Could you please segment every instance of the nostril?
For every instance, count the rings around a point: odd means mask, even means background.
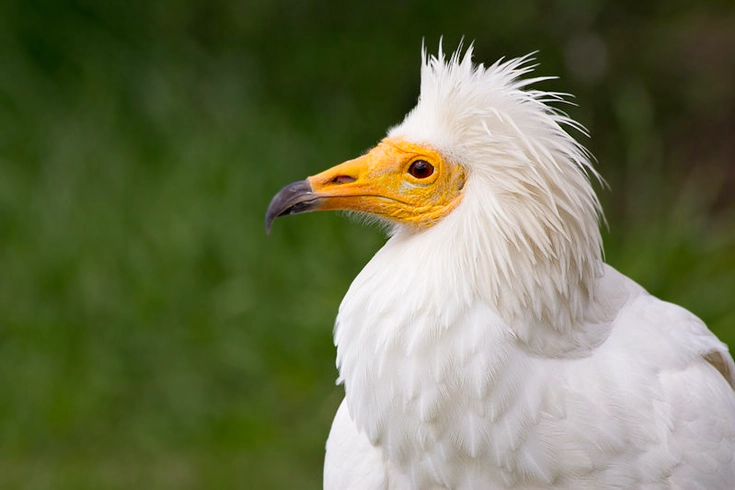
[[[338,175],[331,180],[331,183],[338,185],[350,183],[355,181],[357,179],[356,178],[346,175]]]

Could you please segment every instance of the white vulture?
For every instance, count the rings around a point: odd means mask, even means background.
[[[273,199],[265,217],[268,231],[275,217],[315,210],[345,210],[368,214],[388,223],[390,238],[354,280],[340,306],[334,331],[340,379],[346,395],[336,414],[326,446],[325,489],[731,489],[735,488],[735,366],[726,346],[691,312],[651,296],[641,286],[603,262],[600,230],[601,207],[589,179],[598,177],[587,151],[564,130],[580,127],[552,105],[564,96],[528,87],[544,78],[523,78],[533,70],[528,57],[498,62],[488,67],[473,64],[471,46],[464,54],[423,56],[420,96],[416,107],[367,154],[285,187]]]

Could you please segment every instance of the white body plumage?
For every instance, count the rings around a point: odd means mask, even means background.
[[[340,378],[347,392],[328,439],[324,481],[326,489],[372,489],[637,488],[727,489],[735,486],[735,393],[732,388],[735,368],[726,348],[699,319],[680,307],[659,300],[601,261],[600,207],[587,175],[596,175],[584,150],[561,127],[575,124],[546,104],[560,99],[559,95],[525,89],[533,81],[518,78],[531,70],[522,58],[484,68],[471,63],[471,48],[463,58],[425,57],[420,102],[402,124],[391,130],[388,136],[432,148],[468,171],[461,204],[431,227],[395,226],[391,238],[356,278],[341,305],[335,330]]]
[[[336,416],[327,447],[325,489],[486,489],[507,488],[730,489],[735,479],[735,396],[726,379],[704,358],[710,353],[727,351],[696,317],[679,307],[653,298],[635,283],[607,266],[595,283],[593,295],[599,299],[589,309],[583,326],[589,333],[574,340],[575,348],[545,356],[536,348],[530,348],[483,298],[446,295],[448,279],[435,276],[427,257],[436,247],[430,243],[411,243],[411,238],[394,237],[356,279],[340,310],[336,336],[346,397]],[[452,296],[451,306],[442,312],[430,307],[431,298]],[[374,284],[382,284],[386,294],[375,293]]]

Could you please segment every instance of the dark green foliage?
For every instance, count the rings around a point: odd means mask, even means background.
[[[735,87],[735,11],[732,2],[605,2],[422,2],[377,0],[351,3],[246,1],[110,2],[18,0],[0,4],[0,489],[101,489],[320,488],[324,440],[339,399],[331,334],[336,309],[352,278],[383,242],[380,232],[326,213],[279,220],[266,238],[262,221],[270,197],[283,185],[354,156],[375,143],[416,101],[422,38],[433,52],[442,34],[449,51],[462,39],[476,40],[476,58],[486,62],[539,49],[540,75],[562,75],[542,87],[577,94],[569,112],[593,132],[588,144],[613,191],[601,190],[611,230],[606,239],[608,261],[661,297],[683,305],[700,315],[725,340],[735,344]]]

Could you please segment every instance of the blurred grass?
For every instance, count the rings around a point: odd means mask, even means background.
[[[324,441],[342,390],[333,386],[336,375],[330,329],[340,300],[351,280],[384,240],[377,231],[322,213],[277,222],[271,238],[264,235],[263,215],[271,195],[283,185],[355,155],[375,143],[416,101],[421,39],[433,50],[443,33],[449,48],[463,37],[476,40],[477,59],[484,62],[540,49],[541,73],[563,75],[547,88],[575,93],[578,106],[570,111],[594,133],[588,143],[613,191],[602,191],[611,230],[606,239],[608,261],[658,295],[694,310],[725,340],[735,345],[735,170],[735,38],[735,15],[731,3],[713,0],[693,6],[663,2],[515,2],[512,7],[471,1],[460,7],[438,2],[378,2],[352,6],[318,3],[194,1],[148,3],[32,0],[0,3],[0,387],[0,488],[46,489],[125,488],[319,488]]]

